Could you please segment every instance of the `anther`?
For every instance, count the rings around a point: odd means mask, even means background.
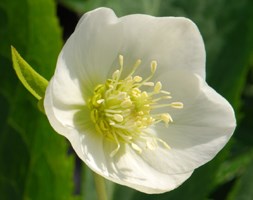
[[[170,95],[171,93],[167,91],[161,90],[160,93]]]
[[[119,63],[121,68],[123,68],[124,59],[122,55],[119,55]]]
[[[142,149],[136,144],[132,142],[131,145],[133,149],[137,151],[137,152],[141,154],[142,153]]]
[[[146,143],[148,149],[153,150],[155,150],[157,146],[157,145],[156,141],[152,139],[153,140],[148,140]]]
[[[165,148],[170,149],[172,148],[167,144],[167,143],[162,140],[158,138],[157,137],[157,141],[158,141],[163,144]]]
[[[139,115],[143,115],[145,113],[143,111],[139,111],[138,113]]]
[[[180,109],[183,108],[183,103],[181,102],[173,102],[169,105],[171,105],[171,107]]]
[[[170,114],[168,113],[163,113],[165,114],[161,114],[160,117],[162,121],[164,121],[167,125],[169,122],[173,122],[173,120]]]
[[[138,82],[142,81],[142,77],[138,76],[135,76],[133,80],[136,82]]]
[[[154,74],[157,68],[157,62],[155,60],[151,62],[151,72]]]
[[[143,85],[148,86],[149,86],[153,87],[154,85],[154,83],[152,82],[144,82]]]
[[[133,69],[136,70],[139,66],[141,64],[141,60],[139,58],[134,65]]]
[[[120,92],[119,96],[118,94],[118,99],[121,100],[125,99],[127,97],[127,93],[125,92]]]
[[[120,107],[126,108],[132,106],[132,101],[129,99],[128,99],[124,101],[120,104],[122,106]]]
[[[97,103],[100,104],[104,102],[104,99],[101,99],[97,100]]]
[[[119,150],[120,148],[120,144],[118,140],[117,136],[113,131],[112,133],[113,137],[116,142],[117,146],[116,149],[115,149],[110,153],[110,157],[114,157]]]
[[[113,117],[114,120],[118,122],[122,122],[124,119],[122,115],[118,114],[114,114]]]
[[[161,82],[157,82],[154,87],[154,91],[155,93],[159,93],[162,87],[162,86]]]
[[[112,77],[115,81],[116,80],[119,78],[120,72],[121,71],[117,70],[113,73]]]
[[[148,95],[146,91],[145,91],[141,93],[141,96],[144,98],[148,98]]]

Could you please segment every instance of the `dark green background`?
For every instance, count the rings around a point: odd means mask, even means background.
[[[236,111],[238,126],[234,135],[227,146],[222,150],[214,160],[196,170],[191,178],[176,190],[160,195],[146,195],[122,186],[107,183],[109,193],[112,199],[119,200],[149,200],[153,199],[166,200],[182,200],[186,199],[197,200],[213,199],[218,200],[253,200],[253,194],[253,67],[253,0],[124,0],[61,0],[57,1],[49,0],[0,0],[0,199],[7,200],[49,200],[94,199],[96,195],[90,173],[71,151],[68,143],[65,138],[53,132],[45,116],[37,111],[37,102],[23,87],[18,80],[12,67],[10,56],[10,45],[15,46],[22,56],[41,74],[48,79],[52,76],[58,54],[65,40],[73,30],[79,17],[85,12],[100,6],[105,6],[113,8],[118,16],[134,13],[144,13],[159,16],[185,16],[193,20],[198,26],[204,38],[207,54],[207,82],[228,100]]]

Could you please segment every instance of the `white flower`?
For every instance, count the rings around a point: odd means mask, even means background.
[[[47,89],[44,103],[46,114],[53,128],[69,140],[77,154],[92,170],[111,181],[134,188],[145,193],[160,193],[174,189],[192,175],[193,170],[212,159],[228,141],[235,129],[235,118],[233,110],[227,101],[208,86],[205,80],[205,54],[204,45],[200,34],[195,24],[186,18],[178,17],[154,17],[146,15],[133,15],[117,18],[112,10],[105,8],[99,8],[84,15],[79,22],[74,32],[64,46],[59,56],[55,73]]]

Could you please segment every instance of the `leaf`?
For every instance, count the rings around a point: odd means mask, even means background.
[[[56,15],[56,6],[54,0],[1,0],[0,3],[0,69],[1,67],[0,78],[1,82],[0,87],[0,172],[0,198],[7,200],[31,200],[69,200],[78,198],[78,195],[73,195],[74,189],[73,173],[74,169],[74,160],[72,155],[68,154],[69,144],[64,138],[54,132],[50,126],[46,117],[37,111],[37,102],[25,89],[18,80],[12,68],[10,46],[13,44],[34,68],[34,70],[48,79],[52,76],[59,51],[62,45],[60,27]]]
[[[145,13],[154,15],[158,15],[159,13],[159,9],[161,2],[161,0],[138,0],[138,3],[134,0],[120,0],[122,1],[114,0],[85,0],[87,1],[81,0],[59,0],[59,2],[67,7],[72,10],[80,14],[81,14],[90,10],[97,9],[95,8],[103,6],[105,7],[109,7],[113,9],[119,17],[120,16],[136,13]]]
[[[253,189],[252,191],[253,185],[253,161],[251,161],[251,162],[246,169],[243,175],[237,182],[235,186],[229,195],[228,199],[226,200],[235,200],[233,199],[240,200],[252,200],[253,194]]]
[[[208,78],[209,84],[213,87],[226,98],[230,101],[235,110],[238,111],[241,106],[241,97],[246,83],[247,77],[250,67],[249,63],[253,49],[253,14],[252,12],[253,2],[249,0],[244,1],[234,1],[231,3],[227,13],[222,13],[217,16],[217,29],[220,36],[221,43],[220,52],[214,60],[208,66]],[[224,1],[224,6],[227,5],[228,1]]]
[[[33,96],[39,100],[40,100],[44,97],[47,85],[48,85],[48,81],[34,70],[20,55],[14,47],[11,47],[12,57],[13,65],[15,70],[18,77],[21,82],[25,87]]]
[[[232,180],[237,178],[237,176],[241,175],[241,174],[245,167],[246,166],[250,163],[253,157],[253,150],[248,148],[244,148],[246,149],[242,152],[237,152],[238,156],[234,155],[233,158],[229,159],[228,159],[222,163],[216,177],[217,185],[221,185],[223,183],[232,181]],[[239,146],[238,142],[237,145]]]

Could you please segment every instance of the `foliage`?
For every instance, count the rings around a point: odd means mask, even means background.
[[[61,32],[56,15],[56,3],[78,15],[99,6],[105,6],[113,8],[118,16],[134,13],[145,13],[160,16],[184,16],[193,20],[198,26],[205,42],[207,53],[207,82],[226,98],[234,107],[238,121],[238,127],[231,141],[214,160],[196,170],[192,177],[177,189],[171,192],[159,195],[146,195],[125,187],[108,183],[108,187],[111,192],[112,199],[136,200],[141,199],[145,200],[158,199],[162,200],[177,199],[191,199],[195,200],[212,199],[239,199],[250,200],[252,196],[253,180],[252,170],[253,146],[252,125],[253,113],[253,19],[253,1],[249,0],[194,0],[190,1],[179,0],[63,0],[56,2],[52,0],[14,0],[10,1],[0,0],[0,65],[1,69],[0,76],[1,81],[0,88],[0,191],[1,199],[73,199],[78,198],[87,199],[94,198],[94,195],[88,195],[86,191],[95,192],[89,184],[81,185],[81,197],[73,196],[74,186],[74,156],[66,154],[69,147],[64,138],[53,132],[45,117],[38,112],[35,100],[19,83],[12,68],[10,46],[13,45],[34,69],[49,80],[53,73],[58,53],[62,45]],[[92,184],[90,173],[84,170],[82,175],[78,174],[83,180]]]
[[[0,103],[1,122],[0,129],[0,189],[1,199],[32,199],[36,200],[43,199],[73,199],[73,160],[72,156],[67,155],[68,146],[65,140],[53,132],[45,116],[38,111],[36,101],[21,85],[15,75],[11,61],[11,45],[15,46],[19,51],[36,69],[39,73],[48,78],[52,75],[58,53],[62,44],[61,33],[56,16],[56,6],[54,2],[50,0],[39,0],[35,1],[31,0],[14,1],[2,0],[0,3],[0,56],[1,70],[0,77],[1,81],[0,88]]]

